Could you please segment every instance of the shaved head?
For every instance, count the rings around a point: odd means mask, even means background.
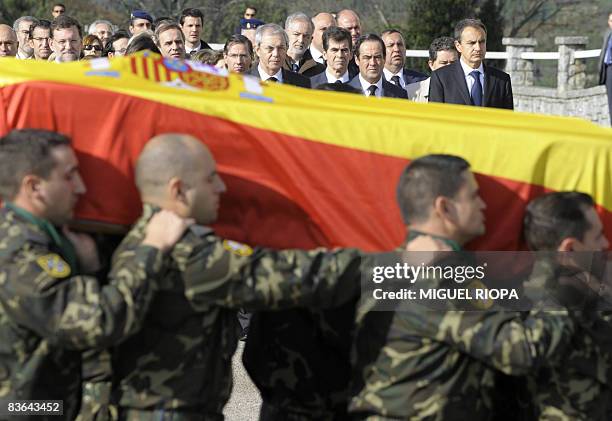
[[[194,137],[183,134],[170,133],[155,136],[148,142],[138,158],[136,165],[136,183],[143,197],[159,196],[168,182],[175,176],[187,181],[193,174],[197,167],[196,155],[211,155],[207,147],[200,141]]]
[[[18,48],[18,41],[17,36],[14,30],[9,26],[4,24],[0,24],[0,57],[12,57],[16,56]]]
[[[355,11],[349,9],[345,9],[338,12],[336,18],[338,26],[347,30],[351,33],[352,41],[354,46],[356,45],[357,41],[361,35],[361,25],[359,17]]]
[[[313,17],[312,20],[314,28],[312,43],[320,52],[323,52],[322,36],[326,29],[336,25],[336,21],[334,17],[330,13],[322,12]]]
[[[216,171],[216,164],[209,150],[199,139],[185,134],[169,133],[153,137],[146,145],[139,157],[136,164],[136,182],[143,202],[150,203],[175,212],[183,217],[194,218],[198,224],[209,224],[216,220],[220,197],[225,190],[225,185]]]

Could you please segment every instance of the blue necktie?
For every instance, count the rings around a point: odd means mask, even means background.
[[[482,85],[480,79],[480,71],[474,70],[469,74],[474,80],[474,84],[472,85],[471,94],[473,105],[478,106],[482,106],[483,100],[483,92]]]

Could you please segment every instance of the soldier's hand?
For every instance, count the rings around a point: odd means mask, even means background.
[[[196,221],[189,219],[182,218],[170,211],[166,210],[162,210],[154,215],[149,222],[146,228],[146,233],[143,244],[155,247],[165,252],[172,248],[175,244],[182,236],[186,229]]]
[[[63,233],[70,241],[74,246],[80,264],[85,272],[93,273],[101,269],[101,264],[97,248],[94,240],[90,235],[83,233],[77,233],[69,230],[68,226],[63,226]]]

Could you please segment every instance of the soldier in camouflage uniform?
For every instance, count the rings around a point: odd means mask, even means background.
[[[251,248],[245,245],[221,239],[205,226],[216,220],[220,194],[226,189],[215,169],[215,162],[205,146],[198,140],[187,135],[167,134],[151,139],[137,161],[136,180],[145,205],[143,215],[116,251],[121,254],[137,248],[142,240],[147,221],[161,208],[170,209],[185,217],[193,217],[199,225],[194,225],[174,248],[165,266],[164,276],[141,331],[115,349],[113,370],[117,381],[115,394],[121,420],[223,420],[222,410],[230,396],[232,385],[231,358],[236,349],[240,328],[235,314],[240,307],[248,311],[265,309],[272,310],[299,306],[328,307],[340,305],[358,294],[362,256],[355,250],[276,251]]]
[[[561,421],[580,420],[609,420],[612,407],[609,402],[612,395],[611,381],[612,369],[612,331],[609,319],[609,304],[605,313],[594,313],[603,285],[597,281],[602,280],[600,258],[609,245],[603,231],[603,226],[595,210],[592,198],[587,194],[575,192],[555,192],[538,197],[528,205],[525,216],[525,237],[531,250],[540,251],[562,252],[564,263],[559,263],[556,252],[536,262],[532,275],[525,287],[527,293],[550,292],[552,300],[567,307],[590,312],[595,318],[578,325],[571,347],[562,364],[547,367],[534,375],[528,377],[528,391],[533,400],[537,419]]]
[[[118,256],[112,269],[108,286],[99,289],[97,278],[83,274],[95,269],[97,258],[92,240],[61,229],[70,219],[77,199],[85,190],[69,139],[56,133],[39,130],[17,130],[0,139],[0,197],[5,201],[0,213],[0,402],[5,410],[8,403],[17,400],[47,399],[63,400],[63,419],[73,420],[79,408],[81,392],[81,351],[108,346],[126,337],[138,328],[156,285],[155,280],[162,266],[162,253],[170,248],[188,226],[183,220],[168,212],[153,221],[147,229],[147,237],[140,247]],[[47,417],[36,416],[31,419],[41,420]],[[24,420],[29,417],[19,416],[14,419]]]
[[[384,420],[492,420],[493,403],[496,399],[495,380],[496,369],[508,374],[526,374],[546,363],[552,363],[561,358],[574,330],[573,319],[552,314],[541,313],[522,319],[519,313],[500,311],[439,311],[417,301],[408,303],[399,311],[371,311],[372,301],[362,300],[356,318],[358,324],[355,343],[355,375],[349,411],[355,419]],[[485,231],[482,212],[485,206],[478,193],[478,186],[466,160],[448,155],[430,155],[413,161],[405,170],[398,185],[398,203],[409,230],[408,243],[423,233],[443,238],[452,250],[459,250],[462,245]],[[437,280],[427,279],[432,287]],[[453,303],[446,303],[451,310]]]

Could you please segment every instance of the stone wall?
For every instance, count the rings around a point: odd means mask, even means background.
[[[591,88],[585,88],[586,80],[586,67],[585,58],[576,58],[576,53],[584,49],[588,42],[588,37],[558,37],[554,40],[558,47],[557,89],[533,87],[533,75],[534,69],[532,56],[537,45],[537,40],[530,38],[503,38],[508,56],[505,69],[510,75],[512,79],[515,109],[521,111],[566,116],[573,116],[583,118],[604,126],[610,127],[611,119],[609,114],[606,90],[604,86],[598,86]]]
[[[568,90],[564,92],[560,92],[556,89],[535,87],[519,86],[513,86],[514,104],[517,111],[529,112],[553,115],[581,117],[603,126],[610,127],[610,117],[608,109],[607,94],[604,86],[597,86],[592,88],[572,90]]]

